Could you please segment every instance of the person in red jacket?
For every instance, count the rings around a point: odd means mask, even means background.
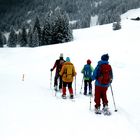
[[[55,61],[53,68],[52,67],[50,71],[52,72],[56,67],[56,70],[54,80],[54,90],[56,91],[60,90],[61,92],[62,86],[62,75],[61,77],[59,73],[61,70],[62,66],[65,61],[63,58],[63,54],[61,52],[60,57],[60,58]],[[58,87],[58,79],[59,81],[59,90]]]

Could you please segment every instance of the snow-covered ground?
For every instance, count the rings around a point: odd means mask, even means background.
[[[86,29],[74,30],[74,41],[68,43],[46,46],[35,48],[1,48],[0,51],[0,140],[63,140],[67,139],[74,140],[78,140],[82,139],[91,140],[96,139],[103,140],[140,140],[140,97],[139,90],[140,68],[139,42],[140,22],[129,20],[129,16],[140,14],[139,10],[133,10],[132,14],[127,14],[127,18],[123,17],[122,24],[122,29],[117,31],[112,31],[112,24],[91,27]],[[79,94],[82,82],[82,77],[81,70],[87,59],[91,59],[94,68],[103,53],[108,53],[110,57],[109,61],[112,66],[114,74],[114,79],[112,84],[115,101],[118,111],[119,112],[114,112],[114,106],[111,92],[109,87],[107,95],[109,100],[109,107],[112,112],[112,116],[96,115],[94,113],[94,100],[92,97],[91,111],[89,110],[90,104],[90,98],[83,95]],[[56,59],[59,58],[60,53],[63,53],[65,58],[69,56],[77,71],[76,84],[76,90],[75,101],[61,99],[59,92],[56,96],[52,89],[50,89],[51,80],[50,71]],[[75,80],[73,86],[75,91]],[[53,86],[53,78],[52,80],[52,88]],[[24,76],[24,82],[23,79],[23,74]]]

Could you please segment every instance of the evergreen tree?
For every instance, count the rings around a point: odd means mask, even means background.
[[[46,22],[43,29],[43,36],[42,34],[43,38],[43,42],[42,40],[43,45],[48,45],[52,44],[52,26],[51,22],[52,24],[51,20],[46,20]]]
[[[22,37],[21,33],[22,34],[20,30],[17,35],[17,44],[20,45],[21,39],[21,35]]]
[[[43,45],[42,44],[41,40],[42,42],[42,35],[41,26],[39,20],[38,16],[37,18],[36,16],[35,24],[34,25],[33,32],[37,31],[39,42],[39,46]]]
[[[113,25],[113,30],[117,30],[121,29],[121,25],[120,22],[114,22]]]
[[[32,35],[32,47],[38,47],[39,45],[39,40],[38,31],[39,30],[35,29]]]
[[[85,28],[90,27],[91,14],[92,10],[91,5],[92,7],[92,1],[90,0],[86,1],[88,0],[79,0],[76,2],[78,6],[78,11],[77,11],[79,15],[80,25],[79,23],[80,27],[81,28]]]
[[[28,34],[28,45],[29,47],[33,47],[32,38],[32,32],[33,34],[32,29],[30,26]]]
[[[3,41],[3,36],[1,30],[0,33],[0,48],[2,48],[4,44]]]
[[[7,41],[5,35],[3,33],[3,45],[7,44]]]
[[[10,31],[9,37],[8,40],[8,46],[11,47],[16,47],[17,41],[17,35],[13,27],[12,27]]]
[[[19,44],[20,44],[21,47],[26,47],[27,45],[27,33],[25,27],[23,27],[22,30],[21,34],[19,35],[21,35]]]
[[[121,20],[120,15],[117,15],[116,18],[116,20],[113,24],[113,30],[117,30],[121,29]]]
[[[54,25],[52,29],[53,29],[52,36],[53,34],[53,44],[58,43],[62,43],[70,41],[73,39],[72,33],[72,29],[70,27],[69,22],[69,18],[67,14],[59,8],[57,8],[54,13]]]

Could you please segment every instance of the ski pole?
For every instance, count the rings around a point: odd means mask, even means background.
[[[80,94],[82,94],[82,90],[84,78],[83,76],[82,80],[81,89],[80,90]]]
[[[22,76],[22,80],[23,82],[25,78],[25,74],[23,74]]]
[[[118,110],[117,111],[116,106],[114,96],[112,86],[110,83],[110,87],[112,95],[114,106],[115,110],[113,111],[117,112]]]
[[[50,90],[52,86],[52,72],[51,70],[50,79]]]
[[[76,94],[76,75],[75,77],[75,96]]]
[[[90,103],[89,110],[91,110],[91,94],[90,97]]]

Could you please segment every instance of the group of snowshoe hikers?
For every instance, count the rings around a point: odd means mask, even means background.
[[[103,54],[101,57],[101,59],[98,63],[94,70],[91,64],[92,63],[90,59],[88,59],[86,64],[83,67],[81,71],[81,72],[83,75],[84,89],[84,93],[82,94],[92,96],[92,81],[96,80],[95,81],[95,82],[94,101],[95,103],[95,113],[97,114],[101,114],[101,109],[100,111],[101,104],[101,100],[103,105],[103,110],[107,110],[108,108],[107,90],[110,85],[112,82],[113,78],[113,74],[111,66],[108,61],[109,59],[109,55],[107,54]],[[50,69],[51,73],[56,67],[56,72],[54,78],[54,90],[57,91],[62,91],[62,98],[66,99],[66,88],[67,86],[70,94],[70,99],[72,99],[74,98],[72,85],[74,77],[75,77],[77,73],[76,73],[74,65],[71,62],[69,57],[66,57],[66,60],[64,60],[63,55],[61,52],[60,57],[60,58],[56,60],[54,66]],[[59,86],[58,83],[58,79],[59,81]]]

